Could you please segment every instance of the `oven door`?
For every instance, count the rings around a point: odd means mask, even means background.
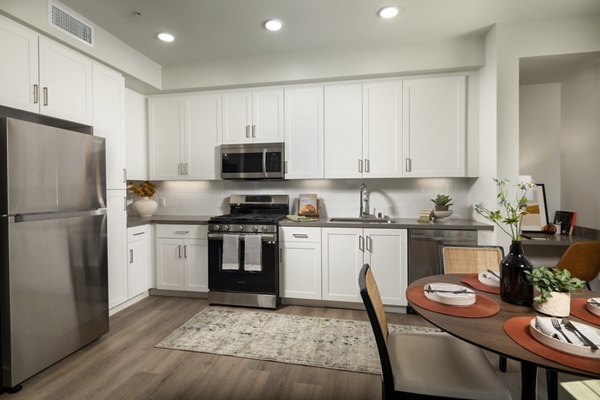
[[[267,143],[264,144],[221,145],[221,177],[224,179],[284,179],[284,143]]]
[[[279,295],[279,256],[277,234],[263,234],[261,251],[262,255],[261,271],[244,271],[245,235],[241,234],[239,238],[240,242],[238,255],[240,268],[238,270],[222,269],[223,251],[223,233],[209,233],[208,236],[209,257],[208,255],[209,279],[209,291],[234,292]]]

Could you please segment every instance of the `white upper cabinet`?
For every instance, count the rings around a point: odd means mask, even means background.
[[[185,102],[184,96],[167,96],[163,97],[152,97],[148,99],[149,156],[149,178],[152,180],[179,180],[184,179],[182,161],[182,153],[184,130],[184,124]]]
[[[466,110],[465,75],[455,76],[433,77],[404,80],[404,90],[403,127],[405,167],[404,176],[413,177],[457,177],[466,176],[465,164]]]
[[[324,178],[323,123],[323,85],[312,85],[285,88],[285,143],[286,179],[313,179]]]
[[[201,94],[197,95],[185,96],[185,111],[186,119],[183,151],[185,156],[187,179],[197,179],[212,180],[220,178],[220,159],[219,146],[222,134],[221,105],[221,94]]]
[[[150,179],[159,180],[217,179],[219,175],[218,160],[218,147],[221,140],[222,131],[221,124],[221,94],[200,94],[199,95],[150,97],[148,101],[149,123],[149,153]]]
[[[146,100],[145,96],[131,90],[125,88],[125,111],[126,127],[125,132],[127,177],[131,180],[148,180],[148,144],[147,123]]]
[[[92,104],[92,62],[87,58],[74,51],[67,48],[40,35],[39,40],[39,71],[40,93],[40,113],[57,118],[88,124],[92,124],[93,119]]]
[[[93,63],[93,124],[94,135],[106,138],[106,177],[107,189],[126,189],[127,179],[125,156],[125,132],[124,79],[122,75],[101,65]]]
[[[222,143],[226,144],[235,143],[243,143],[280,142],[284,140],[284,94],[282,88],[268,88],[243,91],[223,92],[223,128]]]
[[[373,178],[396,177],[402,176],[403,165],[402,140],[402,88],[403,84],[401,80],[367,83],[363,84],[363,177]]]
[[[38,58],[38,35],[34,32],[0,15],[0,49],[2,49],[2,60],[0,64],[0,104],[10,107],[33,112],[39,112]]]
[[[363,124],[362,115],[363,108],[362,103],[362,83],[350,83],[348,84],[334,84],[325,86],[325,105],[324,160],[325,178],[361,178],[363,169],[362,152],[362,146],[363,142],[362,135]]]
[[[93,121],[92,100],[92,61],[74,51],[40,35],[31,30],[16,23],[0,15],[0,49],[2,49],[2,60],[0,64],[0,105],[42,114],[62,119],[91,125]]]

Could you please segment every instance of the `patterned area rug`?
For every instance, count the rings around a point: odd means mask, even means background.
[[[380,365],[372,329],[368,322],[248,311],[229,311],[206,308],[159,343],[156,347],[216,354],[352,371],[376,374],[380,374]],[[389,324],[390,333],[430,333],[438,330],[430,328]]]

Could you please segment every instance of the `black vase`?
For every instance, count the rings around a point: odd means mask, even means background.
[[[525,257],[522,246],[521,241],[513,240],[508,254],[505,256],[500,265],[501,279],[500,290],[502,300],[511,304],[527,306],[531,305],[533,300],[533,288],[526,277],[525,271],[532,271],[532,263]]]

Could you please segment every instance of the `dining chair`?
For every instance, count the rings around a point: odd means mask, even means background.
[[[365,264],[360,271],[359,278],[360,293],[368,315],[374,334],[381,366],[382,386],[382,398],[386,400],[395,399],[431,399],[435,398],[450,399],[511,399],[511,395],[505,385],[501,382],[481,350],[474,346],[442,332],[430,333],[389,333],[387,319],[379,291],[369,264]]]
[[[497,270],[504,256],[504,252],[502,246],[474,246],[452,245],[446,245],[442,244],[440,247],[440,273],[473,273],[484,272],[488,269]]]
[[[591,290],[589,283],[597,276],[600,271],[600,241],[588,241],[584,242],[577,242],[570,245],[560,258],[556,266],[559,269],[569,271],[573,277],[576,277],[586,282],[588,290]]]
[[[440,273],[444,274],[449,273],[473,273],[484,272],[488,269],[494,270],[498,270],[501,262],[504,257],[504,252],[501,246],[446,245],[442,244],[440,247]],[[499,356],[499,370],[506,373],[507,365],[507,361],[505,356]]]

